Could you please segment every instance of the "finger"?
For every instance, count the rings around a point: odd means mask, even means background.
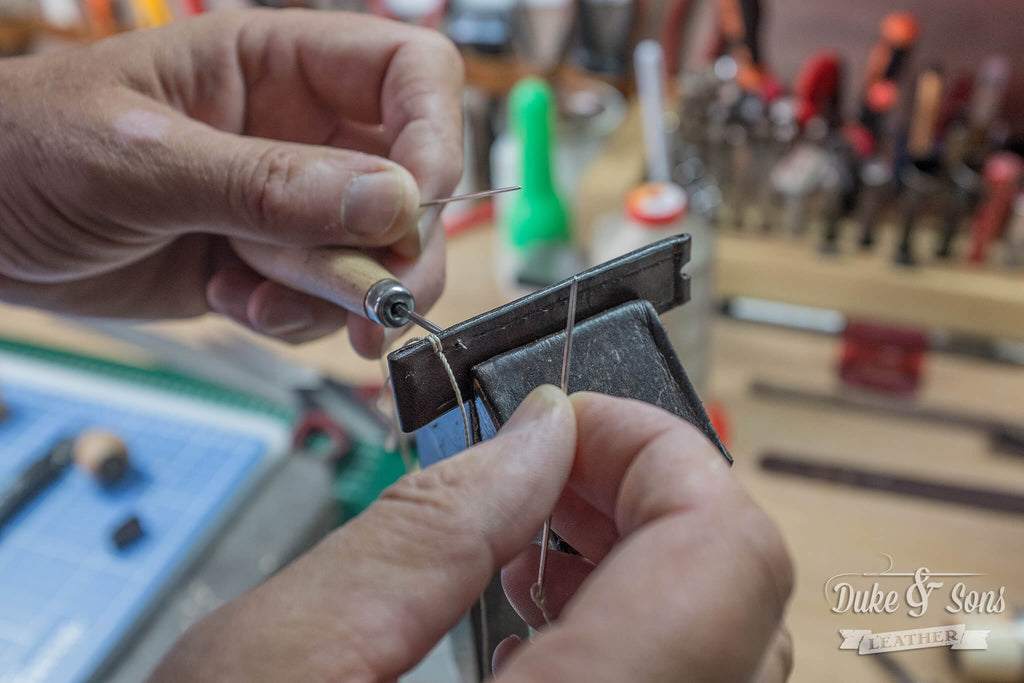
[[[521,639],[515,634],[504,639],[496,646],[492,656],[492,672],[497,674],[514,652],[518,649],[521,644]]]
[[[381,157],[387,157],[390,151],[391,142],[381,124],[366,124],[359,122],[345,121],[339,123],[331,135],[324,143],[330,146],[362,152]]]
[[[792,570],[778,532],[729,475],[716,451],[692,426],[653,406],[592,394],[576,394],[572,400],[577,413],[578,443],[571,484],[590,503],[611,516],[624,536],[563,609],[559,625],[532,643],[529,650],[509,663],[504,673],[508,680],[535,680],[542,675],[552,679],[663,680],[740,681],[753,677],[778,623],[792,584]]]
[[[449,196],[462,174],[462,109],[463,65],[460,55],[451,42],[436,32],[432,32],[431,39],[398,51],[388,68],[381,92],[384,128],[394,135],[389,157],[409,169],[416,179],[425,199]],[[427,53],[435,62],[425,69],[419,62]]]
[[[127,264],[92,275],[61,282],[31,282],[0,275],[0,287],[6,302],[46,309],[53,312],[96,317],[146,319],[179,318],[198,316],[209,311],[205,288],[212,274],[218,267],[218,256],[208,236],[195,234],[178,238],[155,253]]]
[[[258,332],[295,344],[319,338],[335,332],[345,325],[347,317],[346,311],[327,301],[294,290],[273,281],[265,281],[254,290],[247,303],[246,314],[252,328]]]
[[[553,513],[552,528],[577,551],[593,563],[600,563],[620,537],[613,521],[577,494],[570,485],[563,493]]]
[[[573,490],[599,511],[614,520],[623,536],[666,507],[674,510],[677,503],[696,506],[712,501],[722,487],[732,492],[735,487],[726,462],[696,428],[663,410],[642,403],[582,391],[571,396],[580,422],[580,439],[571,481]],[[637,498],[634,486],[626,486],[625,476],[639,458],[657,456],[670,449],[688,475],[680,482],[667,482],[672,486],[658,486],[658,482],[644,480],[643,484],[660,496],[671,496],[670,500]],[[616,515],[643,511],[637,518],[622,519]],[[641,474],[654,470],[641,466],[635,470]],[[623,420],[623,410],[629,415],[629,420]],[[671,443],[673,448],[662,448],[666,443]]]
[[[760,668],[753,678],[753,683],[785,683],[792,671],[793,661],[793,644],[790,631],[782,624],[776,631],[775,635],[761,663]]]
[[[211,309],[256,332],[295,344],[319,338],[335,332],[346,324],[347,312],[329,302],[294,290],[273,281],[267,280],[240,261],[223,268],[214,274],[207,286],[207,296]]]
[[[447,196],[461,176],[463,62],[457,48],[439,32],[362,15],[293,11],[285,12],[253,12],[196,22],[187,35],[194,53],[209,54],[209,45],[225,44],[224,35],[236,34],[235,48],[246,91],[245,117],[212,122],[235,133],[322,144],[336,136],[348,144],[359,123],[380,127],[372,133],[373,145],[340,145],[370,151],[387,147],[387,156],[411,172],[425,198]],[[196,90],[175,93],[192,115],[202,118],[209,105],[198,99]],[[194,61],[191,53],[188,59],[159,59],[162,69],[177,70]],[[216,63],[219,53],[214,52],[205,59]]]
[[[219,668],[251,666],[251,671],[232,671],[237,680],[251,680],[258,671],[261,680],[392,680],[419,661],[443,635],[455,625],[483,591],[493,573],[526,546],[556,502],[571,467],[575,441],[574,413],[564,394],[550,386],[533,391],[495,438],[397,482],[361,515],[243,599],[227,605],[190,633],[165,665],[166,680],[190,680],[172,675],[201,658],[213,681]],[[218,645],[208,644],[216,633]]]
[[[544,607],[552,621],[557,619],[565,606],[596,566],[581,556],[548,550],[544,590]],[[541,629],[547,625],[542,612],[530,595],[531,587],[536,583],[540,551],[539,546],[531,545],[501,570],[502,585],[509,602],[524,621],[535,629]]]
[[[461,95],[461,59],[451,43],[436,31],[362,14],[292,10],[281,11],[251,10],[213,13],[161,28],[163,42],[152,41],[150,34],[133,34],[99,43],[97,54],[123,58],[125,50],[136,57],[121,68],[132,85],[154,98],[173,103],[190,116],[232,132],[288,140],[323,143],[324,130],[333,122],[350,120],[374,125],[385,123],[388,105],[396,105],[406,112],[429,111],[432,100],[449,101]],[[386,88],[389,75],[394,82],[395,72],[407,73],[410,81],[423,87],[424,95],[416,101],[390,102]]]
[[[252,327],[248,314],[248,302],[259,285],[267,281],[264,278],[243,263],[239,262],[229,265],[214,273],[206,287],[207,299],[212,310],[225,316],[246,327]]]
[[[447,111],[453,99],[457,104],[461,93],[461,58],[451,42],[436,31],[365,15],[290,10],[238,13],[219,22],[209,21],[202,27],[204,31],[223,32],[226,22],[238,36],[235,45],[246,84],[264,85],[266,97],[250,94],[248,105],[253,114],[283,106],[277,88],[266,87],[267,82],[294,86],[295,78],[300,75],[315,98],[339,117],[370,123],[389,123],[389,107],[393,107],[393,115],[413,120]],[[202,44],[205,38],[190,26],[193,44]],[[370,95],[353,97],[353,93]]]
[[[94,123],[96,136],[80,144],[99,147],[90,151],[67,191],[106,209],[118,223],[172,232],[210,232],[284,246],[348,245],[353,246],[386,246],[417,230],[419,192],[415,180],[405,168],[390,160],[359,152],[224,133],[155,103],[141,95],[123,89],[105,93],[96,107],[113,120]]]

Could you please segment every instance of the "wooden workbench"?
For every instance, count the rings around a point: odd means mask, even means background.
[[[897,570],[912,571],[922,565],[936,571],[985,572],[985,585],[1005,585],[1008,608],[1024,606],[1024,518],[864,491],[764,473],[757,466],[757,455],[768,447],[952,482],[981,484],[1024,492],[1024,460],[991,455],[982,436],[965,430],[767,401],[750,396],[748,385],[755,376],[823,388],[832,386],[838,342],[832,338],[719,319],[713,329],[711,395],[725,404],[733,423],[734,472],[782,528],[796,563],[797,585],[788,620],[796,645],[795,682],[848,681],[882,682],[890,680],[871,658],[838,649],[840,628],[868,628],[879,631],[954,623],[936,603],[925,617],[916,620],[901,616],[856,616],[831,614],[823,593],[823,581],[840,572],[880,571],[886,567],[881,552],[893,556]],[[976,360],[935,355],[928,360],[923,400],[1017,420],[1024,416],[1024,369]],[[493,283],[489,269],[494,236],[484,228],[455,238],[449,246],[449,281],[446,293],[430,316],[444,326],[502,303],[506,299]],[[66,325],[42,313],[1,307],[0,333],[116,357],[142,360],[143,355],[100,337],[69,330]],[[380,381],[380,364],[355,358],[342,334],[297,348],[271,344],[284,355],[325,368],[342,377],[360,381]],[[953,681],[944,650],[898,653],[899,662],[933,682]],[[157,329],[189,341],[235,327],[211,316],[201,320],[158,324]]]

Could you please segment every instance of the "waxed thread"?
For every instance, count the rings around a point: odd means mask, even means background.
[[[472,438],[467,411],[459,389],[457,381],[443,350],[442,343],[436,334],[432,333],[424,337],[435,353],[440,359],[455,395],[458,406],[462,416],[466,446],[468,449],[472,444]],[[480,634],[483,645],[480,654],[480,664],[482,672],[487,670],[487,652],[489,645],[489,632],[487,620],[487,606],[484,593],[479,596],[480,616]]]
[[[441,361],[455,395],[458,406],[462,416],[464,429],[466,448],[469,448],[472,444],[472,440],[468,414],[456,379],[449,363],[444,353],[440,339],[436,334],[429,334],[425,338]]]

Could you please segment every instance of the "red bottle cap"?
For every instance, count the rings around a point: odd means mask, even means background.
[[[676,221],[685,214],[688,202],[686,192],[680,186],[670,182],[653,182],[639,185],[628,193],[625,200],[625,208],[628,216],[645,227],[657,227]]]
[[[907,12],[893,12],[883,19],[881,27],[881,35],[886,42],[897,48],[906,48],[911,46],[917,39],[919,31],[919,23],[915,16]]]

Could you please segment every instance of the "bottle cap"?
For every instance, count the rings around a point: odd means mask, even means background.
[[[688,202],[685,190],[678,185],[668,182],[653,182],[639,185],[630,191],[626,196],[625,205],[626,211],[630,218],[645,226],[653,227],[660,226],[676,221],[685,214]]]
[[[881,26],[881,34],[884,40],[898,49],[904,49],[910,47],[917,39],[919,31],[919,23],[915,16],[908,12],[894,12],[883,18]]]

